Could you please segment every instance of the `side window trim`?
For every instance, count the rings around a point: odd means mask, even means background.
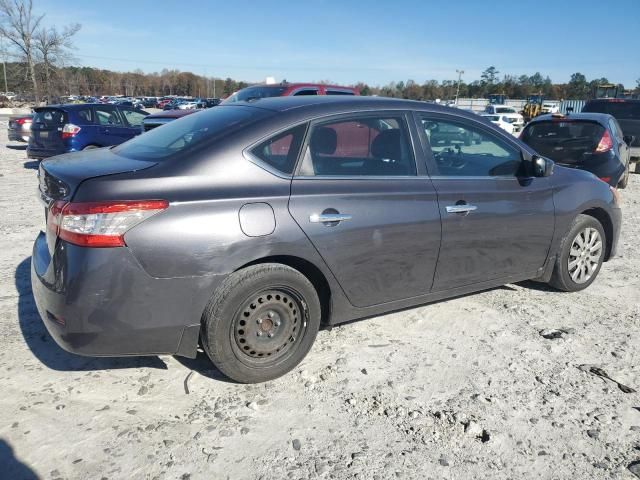
[[[517,176],[511,176],[499,175],[493,176],[489,175],[483,176],[466,176],[444,175],[440,174],[435,159],[432,149],[421,122],[421,118],[426,116],[432,119],[446,122],[461,123],[467,122],[473,127],[499,139],[507,147],[523,158],[523,149],[518,146],[512,139],[507,137],[507,133],[491,131],[487,126],[476,120],[457,115],[445,114],[439,112],[419,111],[414,111],[414,123],[418,133],[420,144],[423,149],[429,175],[432,179],[436,179],[479,180],[479,179],[506,180],[517,179]]]
[[[300,149],[293,175],[294,178],[308,180],[312,179],[359,180],[384,179],[414,179],[424,177],[426,173],[420,165],[419,158],[422,159],[421,152],[416,149],[417,145],[414,131],[412,127],[412,122],[411,112],[406,110],[378,110],[376,111],[365,111],[335,114],[313,119],[308,124],[306,134]],[[310,138],[310,134],[317,125],[333,122],[364,118],[365,117],[399,117],[404,123],[404,127],[408,136],[407,142],[414,161],[417,173],[414,175],[392,176],[364,175],[346,175],[342,176],[334,175],[305,175],[300,173]]]

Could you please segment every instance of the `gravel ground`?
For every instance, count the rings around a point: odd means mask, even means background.
[[[91,359],[64,353],[49,337],[35,309],[30,288],[29,271],[31,244],[43,222],[43,211],[36,198],[36,163],[27,161],[24,149],[6,145],[6,119],[0,121],[0,327],[3,337],[0,353],[0,478],[20,478],[295,479],[440,479],[504,479],[527,478],[558,479],[633,479],[634,462],[640,461],[640,394],[623,392],[616,384],[591,373],[582,364],[599,366],[617,381],[640,390],[639,338],[640,310],[640,260],[636,243],[640,235],[640,175],[632,175],[630,187],[622,193],[625,212],[619,256],[604,266],[594,286],[576,295],[556,292],[532,283],[513,285],[322,331],[304,363],[289,375],[266,384],[245,386],[226,382],[201,353],[195,361],[168,356],[143,358]],[[559,328],[558,338],[546,339],[540,331]]]

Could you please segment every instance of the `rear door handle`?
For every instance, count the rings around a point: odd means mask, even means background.
[[[339,222],[347,220],[351,220],[352,216],[347,214],[327,214],[324,213],[320,214],[314,214],[310,215],[309,220],[312,223],[326,223]]]
[[[446,206],[446,209],[447,213],[467,213],[467,214],[473,211],[477,210],[478,207],[474,205],[466,204],[462,204],[460,205]]]

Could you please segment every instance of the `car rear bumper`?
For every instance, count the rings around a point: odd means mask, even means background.
[[[161,279],[152,277],[145,272],[128,248],[83,248],[59,240],[54,255],[50,257],[44,233],[40,233],[33,246],[31,274],[32,289],[38,311],[49,333],[62,348],[73,353],[92,356],[107,356],[172,354],[195,357],[199,333],[201,315],[210,297],[222,277],[218,276]]]
[[[622,217],[622,210],[619,208],[612,208],[610,213],[611,215],[612,227],[613,233],[611,241],[611,248],[609,258],[612,258],[616,256],[618,248],[618,244],[621,231]]]
[[[64,150],[37,149],[30,146],[27,149],[27,157],[31,159],[42,159],[47,158],[66,153],[67,152]]]
[[[9,141],[13,141],[28,142],[29,140],[29,132],[26,132],[9,128],[7,131]]]

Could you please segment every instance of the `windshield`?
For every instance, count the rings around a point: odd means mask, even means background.
[[[496,109],[496,113],[516,113],[516,111],[514,108],[510,107],[497,107]]]
[[[595,102],[589,103],[581,110],[584,112],[607,113],[613,116],[617,119],[640,120],[640,102],[608,101],[610,102]]]
[[[567,163],[572,164],[581,163],[594,152],[605,130],[603,126],[595,122],[589,121],[544,121],[533,123],[526,127],[521,138],[523,142],[527,144],[540,154],[560,163]]]
[[[265,111],[249,107],[238,107],[217,108],[186,116],[149,131],[130,140],[114,148],[114,153],[129,158],[141,160],[163,160],[178,154],[184,154],[208,146],[222,136],[227,135],[267,115]]]
[[[286,87],[278,86],[257,86],[255,87],[248,87],[235,93],[223,101],[222,104],[253,100],[263,98],[280,96],[285,91]]]

